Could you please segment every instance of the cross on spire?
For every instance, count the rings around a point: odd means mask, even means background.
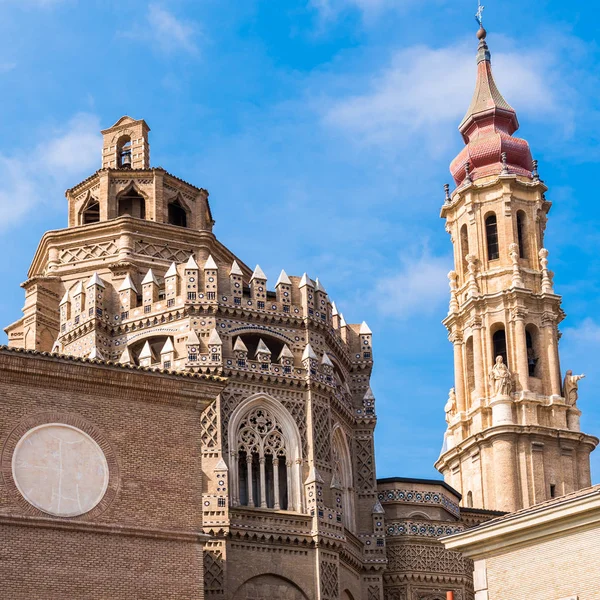
[[[478,0],[478,9],[475,15],[475,17],[480,27],[484,27],[482,22],[483,18],[483,12],[485,8],[485,6],[481,4],[481,0]]]

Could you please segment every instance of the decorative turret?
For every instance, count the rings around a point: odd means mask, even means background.
[[[165,282],[165,296],[167,303],[167,307],[174,306],[177,297],[179,293],[178,285],[179,277],[176,264],[173,262],[165,274],[164,278]]]
[[[222,359],[222,347],[223,343],[216,329],[214,327],[210,333],[207,345],[208,346],[209,358],[210,363],[215,364],[221,363]]]
[[[64,327],[71,317],[71,303],[69,294],[69,290],[66,290],[64,295],[59,305],[60,319],[61,327],[61,331],[64,330]]]
[[[128,318],[128,311],[137,306],[137,301],[138,291],[129,274],[128,273],[119,288],[119,295],[121,314],[122,319]]]
[[[279,358],[280,363],[283,367],[285,373],[290,373],[293,365],[294,356],[287,344],[284,344],[282,349],[278,358]]]
[[[198,284],[199,268],[192,254],[190,256],[184,268],[185,300],[189,302],[196,302],[199,288]]]
[[[154,303],[158,301],[159,293],[159,283],[151,268],[149,269],[141,283],[142,287],[142,291],[144,312],[147,313],[151,312],[152,306]]]
[[[188,356],[188,362],[196,362],[199,360],[200,346],[200,341],[196,331],[192,329],[187,336],[186,345]]]
[[[271,357],[272,353],[271,352],[262,339],[259,339],[256,352],[256,360],[264,364],[267,364],[271,362]]]
[[[175,353],[173,342],[171,337],[169,337],[160,352],[161,364],[163,369],[169,369],[173,368]]]
[[[230,278],[231,294],[234,299],[234,304],[241,305],[243,293],[243,273],[237,262],[238,261],[233,261],[230,271]]]
[[[307,273],[304,273],[299,284],[299,288],[301,293],[302,305],[305,310],[307,315],[310,316],[314,315],[315,302],[314,295],[314,284],[312,280],[308,277]]]
[[[478,32],[477,36],[480,41],[477,56],[477,79],[473,98],[465,116],[459,127],[466,146],[452,162],[450,169],[457,185],[461,185],[466,179],[474,181],[490,175],[517,174],[532,178],[533,163],[528,143],[524,140],[512,136],[519,126],[516,113],[504,98],[496,86],[492,73],[491,56],[486,41],[487,32],[482,27]],[[501,156],[505,153],[504,165]]]
[[[244,343],[241,337],[238,337],[235,343],[233,348],[233,352],[237,362],[237,367],[245,367],[248,355],[248,348]]]
[[[311,375],[316,375],[317,372],[318,358],[309,342],[303,351],[302,360],[304,367],[308,370]]]
[[[91,318],[96,317],[101,319],[104,315],[104,306],[105,284],[96,271],[95,271],[86,285],[86,290],[88,317]]]
[[[329,322],[330,318],[330,304],[328,298],[327,293],[325,289],[320,282],[318,276],[315,281],[315,311],[319,313],[319,318],[324,322]]]
[[[276,283],[276,299],[284,306],[283,310],[288,312],[291,304],[291,288],[292,284],[286,272],[282,270]]]
[[[149,367],[151,366],[154,360],[154,357],[152,349],[148,341],[146,341],[139,355],[139,362],[140,366]]]
[[[252,299],[256,301],[257,308],[261,309],[265,307],[266,293],[266,284],[267,278],[258,264],[253,273],[250,281],[251,295]]]
[[[218,283],[218,268],[212,256],[210,254],[204,266],[205,296],[208,301],[216,301],[217,297]]]

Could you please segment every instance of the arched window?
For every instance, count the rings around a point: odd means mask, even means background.
[[[145,218],[145,200],[143,196],[138,193],[136,189],[132,187],[125,191],[118,199],[118,217],[126,215],[143,219]]]
[[[99,222],[100,220],[100,209],[99,202],[94,198],[90,196],[82,213],[81,224],[84,225]]]
[[[466,505],[468,508],[472,508],[473,506],[473,493],[470,491],[468,491],[466,499]]]
[[[469,400],[470,398],[470,393],[475,390],[474,360],[473,341],[473,337],[469,337],[466,343],[465,348],[466,355],[467,377],[467,383],[469,394]]]
[[[187,227],[187,214],[185,210],[179,201],[175,199],[175,201],[168,203],[168,223],[174,225],[182,227]]]
[[[467,259],[466,258],[469,253],[469,247],[468,232],[467,225],[465,224],[461,227],[460,234],[460,239],[461,257],[463,273],[463,276],[466,276],[468,269]]]
[[[131,168],[132,160],[131,144],[131,140],[129,136],[124,136],[120,138],[117,144],[117,152],[118,168]]]
[[[502,356],[504,363],[507,364],[506,335],[505,330],[502,326],[502,328],[497,330],[493,335],[493,358],[495,362],[496,356]]]
[[[499,247],[497,223],[496,215],[493,213],[486,217],[485,221],[487,245],[488,260],[491,261],[499,258]]]
[[[528,373],[530,377],[538,377],[538,370],[539,356],[537,347],[538,335],[537,328],[533,325],[528,325],[526,329],[526,345],[527,351]]]
[[[526,243],[527,239],[526,234],[526,214],[522,211],[517,211],[517,233],[519,250],[519,254],[520,258],[527,258],[527,254]]]
[[[299,434],[293,419],[286,409],[274,400],[267,397],[262,397],[249,400],[239,406],[231,417],[229,427],[231,450],[230,480],[232,484],[232,504],[252,507],[269,508],[276,510],[301,510],[301,470],[300,458],[301,448]]]

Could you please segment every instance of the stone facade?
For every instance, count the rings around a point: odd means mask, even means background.
[[[518,126],[516,114],[499,92],[492,77],[490,57],[483,28],[479,33],[478,74],[474,98],[460,127],[466,145],[450,167],[458,188],[448,194],[441,212],[454,247],[455,268],[449,273],[451,296],[448,315],[444,322],[454,347],[455,384],[445,408],[448,426],[440,459],[436,463],[446,482],[462,493],[464,505],[511,512],[590,485],[589,455],[599,440],[580,431],[576,376],[567,370],[564,382],[561,377],[558,325],[564,317],[560,297],[555,292],[543,238],[551,203],[546,197],[547,188],[540,178],[526,142],[513,136]]]
[[[202,490],[201,455],[197,434],[200,413],[227,383],[222,379],[206,375],[186,376],[111,365],[93,360],[82,360],[2,347],[0,351],[0,468],[0,577],[2,581],[2,597],[17,600],[43,598],[47,600],[109,598],[124,600],[139,597],[150,599],[203,598],[197,582],[202,579]],[[80,444],[82,439],[92,440],[93,455],[105,460],[89,464],[90,453]],[[98,488],[99,472],[107,483]]]

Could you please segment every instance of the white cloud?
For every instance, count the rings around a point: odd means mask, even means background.
[[[415,0],[309,0],[309,6],[317,10],[320,16],[324,20],[332,20],[345,10],[354,9],[361,11],[365,16],[372,16],[388,9],[399,10],[415,4]]]
[[[136,28],[131,31],[120,33],[126,37],[147,42],[164,53],[169,54],[177,52],[184,52],[194,56],[200,53],[196,42],[197,24],[179,19],[166,9],[157,4],[149,4],[147,17],[147,26]]]
[[[88,175],[92,171],[100,167],[101,139],[99,133],[100,127],[98,117],[83,113],[74,116],[65,126],[56,130],[53,136],[42,141],[33,148],[22,148],[10,155],[0,154],[0,224],[1,230],[20,221],[29,213],[43,204],[50,204],[62,198],[66,188],[73,185],[75,177]]]
[[[392,315],[402,320],[420,314],[427,314],[438,311],[441,304],[449,300],[449,291],[447,274],[451,267],[451,260],[445,257],[430,257],[427,252],[423,252],[418,258],[403,258],[400,271],[390,276],[380,279],[375,286],[374,300],[378,307],[379,311],[385,315]]]
[[[565,336],[569,341],[570,344],[583,345],[587,347],[592,346],[600,346],[600,324],[596,323],[592,318],[586,318],[582,323],[575,327],[565,329]]]
[[[473,92],[476,72],[473,43],[464,43],[437,49],[419,45],[398,51],[393,55],[389,63],[374,76],[359,78],[356,83],[358,88],[367,91],[326,102],[322,118],[328,126],[341,130],[360,143],[369,145],[406,147],[413,144],[426,145],[429,152],[443,152],[455,137],[455,126],[464,115]],[[494,73],[497,84],[505,97],[519,113],[529,113],[534,117],[545,118],[556,109],[557,98],[551,84],[550,69],[554,61],[544,51],[528,52],[527,62],[523,60],[523,55],[511,52],[494,54]]]

